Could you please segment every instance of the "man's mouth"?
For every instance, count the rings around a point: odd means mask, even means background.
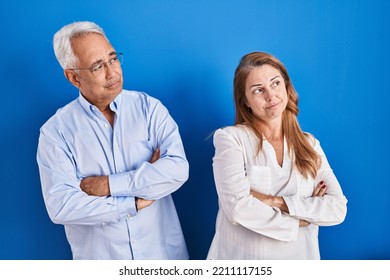
[[[105,88],[111,88],[115,87],[119,84],[119,80],[114,82],[113,82],[106,85],[105,84]]]

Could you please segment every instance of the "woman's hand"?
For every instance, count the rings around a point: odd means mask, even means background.
[[[256,198],[258,199],[269,206],[274,207],[276,207],[283,211],[288,213],[288,209],[287,205],[284,200],[283,197],[269,195],[263,194],[262,193],[251,190],[250,193],[252,195]]]
[[[305,227],[311,224],[308,222],[308,221],[300,219],[299,222],[299,227]]]
[[[327,189],[325,184],[324,181],[321,181],[313,191],[312,196],[313,197],[321,197],[325,195],[326,195],[326,191]],[[310,223],[308,221],[304,220],[299,220],[299,227],[304,227],[310,225]]]
[[[289,213],[289,211],[287,205],[282,197],[275,196],[263,194],[262,193],[251,190],[250,193],[251,195],[271,207],[276,207],[280,209],[280,210],[284,212]],[[321,197],[325,195],[326,195],[326,191],[327,189],[325,184],[322,180],[313,191],[312,196],[313,197]],[[304,227],[310,225],[308,221],[300,219],[299,221],[299,225],[300,227]]]
[[[312,197],[321,196],[321,197],[327,194],[326,193],[327,188],[324,182],[325,181],[321,181],[314,190],[312,194]]]

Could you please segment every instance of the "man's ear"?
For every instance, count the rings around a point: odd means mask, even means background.
[[[64,74],[68,81],[74,85],[75,87],[80,88],[80,83],[79,78],[75,72],[73,71],[75,70],[65,69],[64,72]]]

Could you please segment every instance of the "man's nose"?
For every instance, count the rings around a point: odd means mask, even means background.
[[[106,78],[112,77],[114,74],[114,72],[112,68],[114,66],[107,63],[104,64],[105,70]]]

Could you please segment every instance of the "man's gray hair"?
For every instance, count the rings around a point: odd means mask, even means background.
[[[92,22],[86,21],[80,21],[69,24],[63,27],[58,31],[55,34],[53,38],[53,46],[55,55],[59,63],[63,69],[75,68],[77,65],[77,58],[74,53],[71,43],[74,38],[90,33],[95,33],[100,34],[107,39],[103,29],[96,24]]]

